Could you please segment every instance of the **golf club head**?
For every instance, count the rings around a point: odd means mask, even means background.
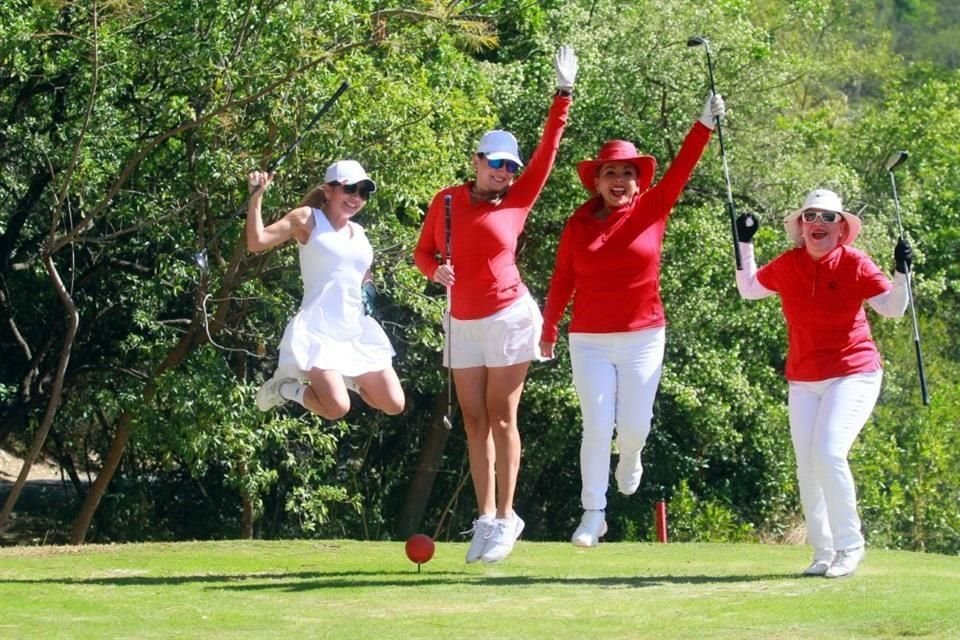
[[[452,423],[450,419],[447,415],[443,415],[443,423],[444,427],[448,430],[452,430],[453,426]]]
[[[692,47],[699,46],[703,45],[708,47],[708,41],[705,37],[701,36],[693,36],[688,39],[686,43],[688,47]]]
[[[888,172],[892,172],[896,168],[908,159],[909,153],[904,150],[897,150],[887,160],[885,165]]]
[[[205,249],[198,252],[193,255],[193,260],[195,264],[202,272],[206,273],[209,269],[209,265],[206,251]]]

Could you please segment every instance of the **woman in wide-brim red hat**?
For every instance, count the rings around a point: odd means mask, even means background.
[[[725,114],[722,96],[714,95],[707,99],[703,113],[686,137],[679,152],[660,181],[655,184],[656,159],[639,153],[631,142],[616,139],[603,144],[596,158],[578,163],[578,176],[592,197],[571,215],[560,237],[555,266],[544,311],[541,351],[551,358],[558,335],[558,324],[572,297],[573,304],[569,338],[573,378],[580,401],[583,418],[583,437],[580,451],[583,517],[571,539],[575,546],[594,547],[607,530],[605,513],[610,465],[610,446],[616,426],[619,457],[615,475],[620,492],[628,496],[636,492],[642,475],[641,453],[650,430],[654,400],[662,369],[666,323],[660,293],[660,269],[663,240],[668,216],[702,155],[717,120]]]

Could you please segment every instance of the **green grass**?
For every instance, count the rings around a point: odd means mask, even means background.
[[[612,543],[581,551],[567,544],[520,542],[513,555],[500,565],[464,565],[465,544],[439,543],[435,557],[419,572],[405,557],[402,543],[341,541],[256,541],[69,547],[17,547],[0,549],[0,638],[249,638],[442,639],[579,638],[609,640],[631,638],[960,638],[960,558],[871,549],[856,576],[845,579],[801,578],[796,575],[809,561],[809,549],[800,546]]]

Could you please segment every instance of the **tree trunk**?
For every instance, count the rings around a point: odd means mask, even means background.
[[[424,430],[422,443],[416,467],[408,491],[406,500],[397,525],[397,532],[400,539],[405,539],[420,530],[424,513],[428,505],[437,471],[442,461],[445,447],[451,432],[444,427],[443,420],[447,405],[447,397],[445,392],[435,396],[430,420]]]
[[[31,448],[26,457],[20,473],[0,513],[0,533],[4,530],[18,498],[25,484],[31,468],[44,444],[61,401],[65,374],[79,324],[79,315],[71,297],[61,279],[50,254],[44,254],[43,261],[55,288],[65,308],[68,322],[53,385],[45,414],[40,427],[35,435]]]

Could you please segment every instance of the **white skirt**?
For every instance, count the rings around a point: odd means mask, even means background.
[[[380,325],[371,316],[360,316],[356,329],[348,334],[332,335],[323,329],[323,323],[313,322],[315,314],[309,308],[299,311],[288,324],[281,340],[277,376],[305,379],[310,369],[334,370],[345,376],[355,376],[374,371],[381,371],[390,367],[395,352],[387,336]]]

